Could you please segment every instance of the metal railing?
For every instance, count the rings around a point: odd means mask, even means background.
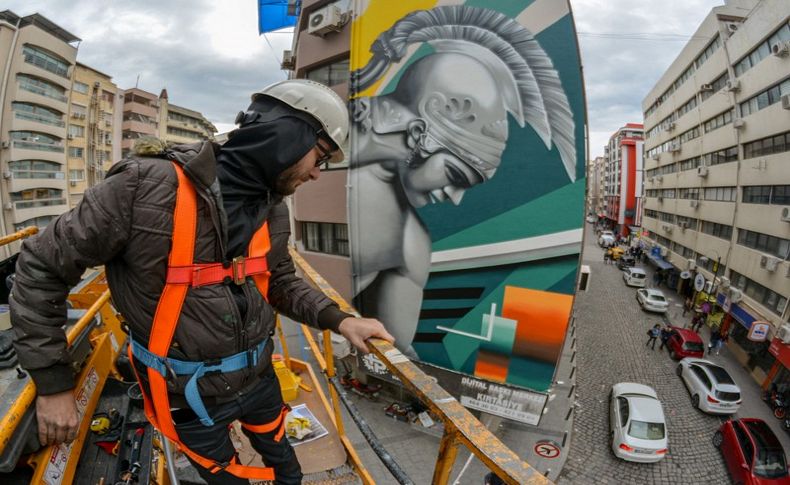
[[[441,420],[444,426],[444,433],[439,446],[439,452],[432,483],[436,485],[447,483],[460,445],[465,447],[487,467],[508,484],[517,485],[542,485],[552,483],[546,477],[522,460],[433,379],[424,372],[387,341],[372,338],[368,343],[370,351],[384,363],[392,374],[436,416]],[[330,332],[325,329],[323,336],[324,347],[322,355],[306,326],[301,326],[319,365],[329,381],[330,395],[337,422],[340,422],[340,394],[342,390],[335,375]],[[359,315],[321,275],[314,270],[295,250],[291,249],[291,254],[296,266],[308,280],[332,299],[347,313]],[[393,458],[376,442],[371,442],[364,429],[360,429],[376,453],[400,483],[410,483],[408,477],[398,475],[398,470],[393,471],[385,457]],[[354,412],[349,410],[353,419]]]

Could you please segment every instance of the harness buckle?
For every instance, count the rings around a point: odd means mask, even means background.
[[[238,256],[233,258],[232,262],[233,276],[233,280],[236,285],[241,285],[245,284],[246,278],[246,261],[244,256]]]

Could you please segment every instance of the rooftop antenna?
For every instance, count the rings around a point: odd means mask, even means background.
[[[136,79],[135,88],[139,88],[138,87],[140,76],[140,74],[138,74]]]

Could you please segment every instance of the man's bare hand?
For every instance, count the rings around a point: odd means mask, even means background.
[[[36,400],[36,407],[39,439],[42,445],[47,445],[61,443],[70,443],[76,438],[80,423],[80,419],[73,393],[73,391],[69,390],[57,394],[38,396]]]
[[[338,329],[345,338],[350,341],[352,345],[365,355],[369,352],[367,345],[365,342],[368,338],[375,337],[389,341],[390,343],[394,343],[394,337],[387,332],[383,324],[376,319],[366,318],[348,317],[341,322]]]

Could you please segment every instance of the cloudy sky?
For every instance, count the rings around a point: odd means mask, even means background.
[[[257,32],[257,0],[102,0],[5,0],[2,5],[20,15],[38,12],[82,39],[77,60],[112,76],[121,89],[133,87],[139,78],[139,88],[156,93],[167,87],[170,102],[203,112],[222,131],[230,130],[236,112],[246,107],[249,94],[271,82],[286,78],[278,65],[282,51],[290,46],[291,36],[285,32],[259,36]],[[641,122],[641,100],[676,56],[712,7],[723,4],[725,0],[571,0],[578,29],[585,72],[590,128],[590,156],[600,155],[610,135],[626,122]]]

